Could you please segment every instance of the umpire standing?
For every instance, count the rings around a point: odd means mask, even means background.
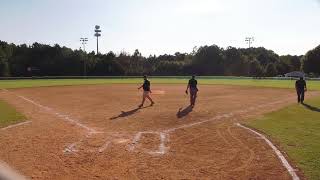
[[[187,95],[188,93],[188,89],[190,92],[190,104],[192,107],[196,105],[195,104],[197,96],[198,89],[197,86],[197,79],[196,81],[195,76],[194,74],[190,80],[189,80],[186,91],[185,91]]]
[[[304,77],[300,77],[300,79],[296,81],[295,86],[297,94],[298,103],[299,103],[303,104],[305,92],[307,91],[306,81],[302,78]]]

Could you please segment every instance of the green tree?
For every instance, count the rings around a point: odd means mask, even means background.
[[[277,75],[278,73],[277,69],[274,63],[270,63],[266,66],[265,71],[265,75],[269,77],[272,77]]]
[[[303,69],[305,73],[314,73],[319,75],[320,73],[320,45],[318,46],[312,50],[308,51],[304,57],[303,58],[302,65],[302,69]]]
[[[261,66],[259,61],[255,60],[253,61],[251,61],[249,67],[249,75],[254,77],[258,77],[263,75],[263,70],[262,66]]]

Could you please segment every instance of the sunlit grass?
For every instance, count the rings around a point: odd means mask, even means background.
[[[285,151],[293,162],[297,164],[300,169],[302,169],[307,178],[316,180],[320,179],[320,97],[304,102],[308,105],[300,105],[296,104],[275,112],[270,113],[261,118],[249,122],[247,125],[261,131],[271,137],[272,140],[280,145],[281,149]]]
[[[14,124],[21,122],[25,120],[25,117],[20,113],[15,110],[15,108],[14,108],[5,102],[1,100],[0,101],[0,128],[1,128]]]
[[[29,87],[52,86],[75,85],[82,85],[105,84],[138,84],[142,82],[142,78],[113,78],[109,79],[48,79],[26,80],[0,80],[0,88],[22,88]],[[210,78],[207,77],[203,78],[198,78],[199,85],[203,84],[226,85],[252,86],[259,87],[287,88],[294,88],[295,80],[271,80],[263,79],[259,80],[255,79],[222,79]],[[168,78],[165,77],[161,78],[149,78],[153,84],[186,84],[189,80],[186,78],[173,78],[175,77]],[[308,81],[307,83],[309,90],[320,90],[320,81]]]

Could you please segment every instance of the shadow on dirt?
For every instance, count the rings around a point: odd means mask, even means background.
[[[320,108],[315,107],[307,104],[306,103],[302,103],[302,105],[306,107],[308,109],[312,111],[319,112],[320,112]]]
[[[176,118],[181,118],[187,116],[191,111],[192,113],[193,107],[194,106],[189,105],[189,106],[183,109],[181,107],[178,111],[176,115],[178,117]]]
[[[130,116],[138,112],[139,112],[139,110],[151,107],[151,105],[143,107],[138,107],[134,109],[127,111],[120,111],[122,112],[118,115],[110,118],[110,120],[114,120],[116,119],[125,117]]]

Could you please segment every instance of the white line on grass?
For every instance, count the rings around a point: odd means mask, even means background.
[[[283,155],[280,150],[278,150],[276,146],[272,144],[272,142],[263,135],[254,130],[244,126],[238,123],[236,123],[236,125],[249,131],[255,134],[264,140],[273,150],[277,156],[280,160],[282,164],[287,170],[292,177],[293,180],[299,180],[299,178],[296,173],[295,171]]]
[[[16,127],[31,123],[31,121],[25,121],[27,122],[22,122],[17,124],[11,125],[0,129],[2,130],[6,130]]]

